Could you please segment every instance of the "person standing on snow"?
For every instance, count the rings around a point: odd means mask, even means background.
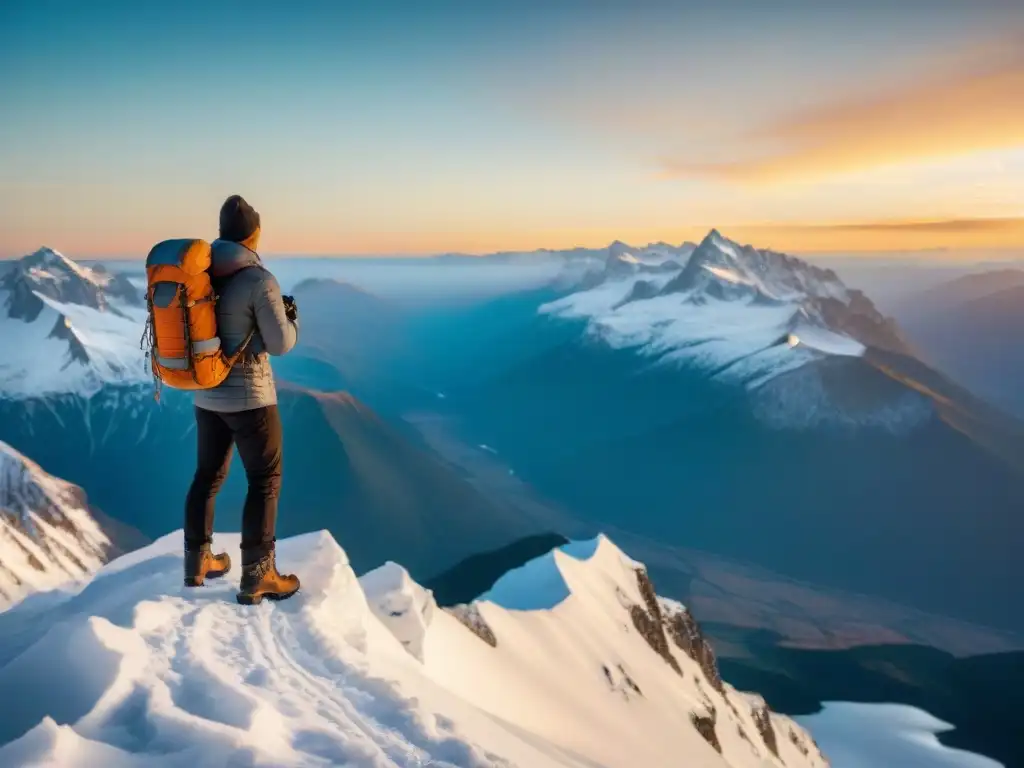
[[[282,294],[277,280],[263,265],[257,251],[261,231],[260,215],[238,194],[227,199],[219,212],[219,239],[212,244],[211,279],[217,298],[216,311],[218,332],[223,348],[236,349],[253,333],[244,354],[221,385],[194,393],[197,436],[197,467],[185,504],[185,586],[201,586],[206,578],[222,577],[232,566],[227,553],[213,554],[211,550],[216,495],[227,477],[235,445],[238,449],[249,483],[242,519],[242,572],[238,603],[257,604],[264,598],[285,599],[296,593],[301,585],[296,575],[282,575],[277,570],[275,556],[275,530],[281,479],[283,437],[273,373],[268,355],[285,355],[297,343],[299,324],[294,300]]]

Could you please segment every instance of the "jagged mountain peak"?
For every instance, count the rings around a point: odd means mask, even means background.
[[[615,240],[608,246],[608,257],[611,259],[620,258],[626,255],[630,255],[635,248],[619,240]]]
[[[676,293],[707,294],[715,298],[736,298],[748,296],[769,300],[809,297],[826,297],[845,300],[850,292],[833,271],[822,269],[796,257],[768,249],[758,249],[751,245],[742,245],[724,236],[716,229],[712,229],[693,252],[684,270],[664,288],[664,293]]]
[[[820,268],[797,257],[736,242],[712,229],[692,252],[682,269],[671,273],[622,269],[540,308],[541,314],[588,320],[588,332],[617,348],[629,348],[656,359],[659,364],[692,364],[720,380],[740,383],[754,391],[779,376],[831,357],[862,357],[868,347],[904,352],[907,348],[894,322],[882,315],[864,293],[847,288],[834,271]]]
[[[34,252],[24,257],[20,261],[21,266],[26,269],[45,269],[56,270],[55,274],[72,274],[84,279],[94,279],[93,270],[78,264],[72,259],[57,250],[44,245]]]
[[[21,398],[64,393],[93,393],[106,382],[142,382],[147,380],[143,354],[139,342],[146,319],[140,292],[125,275],[83,266],[52,248],[42,248],[12,264],[0,280],[0,306],[7,311],[0,313],[0,396]]]

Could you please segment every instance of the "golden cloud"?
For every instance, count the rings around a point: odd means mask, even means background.
[[[741,238],[763,245],[767,244],[782,250],[813,251],[874,251],[932,249],[1011,249],[1016,251],[1024,247],[1024,218],[970,218],[924,221],[891,221],[819,224],[786,224],[740,225],[729,230]]]
[[[663,168],[671,176],[700,176],[747,183],[762,183],[823,177],[898,163],[930,160],[982,151],[1024,146],[1024,38],[1016,38],[1013,45],[993,44],[980,56],[974,55],[951,73],[867,97],[863,96],[807,110],[752,133],[746,140],[750,154],[725,161],[707,162],[668,159]]]

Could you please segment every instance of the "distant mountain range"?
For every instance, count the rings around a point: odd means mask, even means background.
[[[475,440],[498,449],[519,476],[583,518],[648,536],[749,561],[806,581],[877,595],[930,611],[1019,631],[1022,618],[1010,608],[1017,590],[1011,574],[1024,531],[1023,432],[1020,424],[985,404],[917,358],[898,325],[881,314],[864,294],[847,288],[837,276],[791,257],[739,245],[712,231],[674,273],[616,269],[600,283],[582,276],[557,298],[531,306],[506,298],[473,312],[488,319],[490,339],[477,339],[477,348],[488,349],[487,374],[464,384],[455,377],[438,385],[475,431]],[[451,332],[422,345],[428,353],[453,344]],[[622,262],[620,248],[606,260]],[[505,328],[517,329],[511,344]]]
[[[3,277],[0,304],[8,309],[0,339],[0,438],[63,478],[86,487],[93,502],[113,518],[153,538],[181,525],[183,499],[194,470],[195,454],[191,396],[167,390],[156,404],[139,345],[145,314],[129,281],[100,269],[83,267],[52,250],[44,249],[12,265]],[[310,280],[294,288],[303,313],[302,343],[293,356],[274,360],[279,372],[279,396],[286,437],[285,472],[279,533],[287,535],[325,527],[352,547],[353,564],[362,571],[398,557],[417,575],[431,575],[472,553],[533,533],[532,523],[515,518],[489,502],[417,439],[414,431],[387,423],[362,402],[337,390],[350,388],[385,395],[374,360],[389,353],[389,328],[400,322],[385,302],[339,282]],[[219,499],[218,527],[236,528],[245,491],[244,474],[238,463]],[[360,332],[338,333],[332,329],[355,324]],[[370,338],[373,344],[361,345],[353,340]],[[68,333],[52,334],[54,323]]]
[[[987,400],[1020,418],[1024,418],[1024,317],[1024,269],[996,269],[962,277],[942,284],[905,300],[898,310],[900,322],[924,358]]]
[[[605,250],[518,256],[556,260],[561,270],[550,285],[490,301],[410,310],[347,284],[319,279],[298,282],[294,290],[304,319],[299,348],[276,363],[287,442],[281,535],[325,527],[348,545],[359,569],[398,557],[420,577],[433,576],[467,556],[552,528],[507,511],[427,447],[401,416],[404,408],[440,408],[461,418],[474,441],[497,449],[520,477],[586,522],[745,560],[812,583],[873,594],[938,613],[1019,632],[1011,574],[1021,536],[1021,427],[917,359],[901,328],[833,274],[790,256],[740,245],[713,230],[700,244],[633,246],[617,242]],[[160,407],[151,400],[137,342],[142,320],[123,281],[44,251],[5,272],[7,318],[0,344],[18,354],[22,371],[43,371],[46,387],[29,388],[15,375],[0,386],[0,438],[71,482],[83,483],[101,509],[152,537],[180,524],[180,501],[193,467],[190,398],[169,392]],[[244,484],[237,469],[221,499],[222,518],[239,507]],[[20,305],[42,299],[59,304],[63,312],[30,320]],[[58,315],[70,317],[74,340],[48,337]],[[37,355],[39,336],[56,346],[53,354]],[[70,352],[77,342],[90,353],[83,360]]]

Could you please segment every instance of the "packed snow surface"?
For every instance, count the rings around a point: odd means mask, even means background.
[[[657,768],[684,764],[696,768],[806,768],[827,765],[799,726],[781,715],[765,715],[777,736],[779,757],[771,753],[757,729],[753,701],[726,686],[719,693],[684,652],[670,651],[682,674],[678,674],[634,628],[629,612],[644,604],[633,563],[605,538],[561,549],[539,569],[560,572],[564,591],[546,595],[545,608],[523,611],[486,600],[454,611],[443,610],[401,567],[391,563],[357,580],[342,549],[324,532],[279,542],[279,566],[300,573],[304,589],[290,601],[243,608],[234,601],[237,572],[197,590],[182,587],[181,532],[106,565],[80,593],[60,599],[38,594],[0,616],[0,689],[20,694],[0,697],[0,765],[134,766],[476,766]],[[693,717],[714,724],[721,753],[698,733]],[[511,594],[530,588],[530,580],[510,573],[502,589]],[[238,557],[238,535],[220,535],[215,543]]]
[[[906,705],[828,702],[818,714],[796,718],[812,734],[831,760],[834,768],[1002,768],[1001,764],[991,759],[965,751],[944,747],[935,735],[950,729],[949,725],[918,709]]]

